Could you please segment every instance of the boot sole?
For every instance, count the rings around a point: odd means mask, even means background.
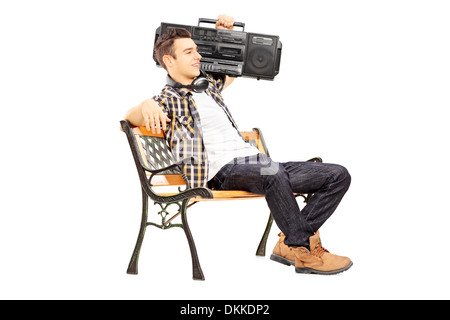
[[[309,268],[305,268],[295,267],[295,271],[296,273],[309,274],[331,275],[338,274],[343,272],[349,269],[353,264],[353,262],[350,262],[350,264],[343,268],[337,270],[327,271],[322,271]]]
[[[275,254],[271,254],[270,259],[272,260],[288,266],[292,266],[295,265],[295,262],[281,256]]]

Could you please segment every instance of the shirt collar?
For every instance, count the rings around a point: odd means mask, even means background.
[[[165,88],[165,90],[170,96],[182,98],[186,98],[190,95],[192,95],[190,90],[186,88],[174,88],[168,85],[166,85]],[[206,91],[210,90],[211,84],[211,77],[212,76],[208,75],[207,80],[208,78],[209,86],[206,90]]]
[[[187,96],[190,92],[190,90],[186,88],[174,88],[168,85],[166,85],[164,89],[164,90],[167,95],[171,97],[182,98],[186,98]]]

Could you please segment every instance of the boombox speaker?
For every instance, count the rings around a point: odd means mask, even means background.
[[[279,73],[282,47],[281,43],[278,36],[244,32],[245,24],[240,22],[235,22],[234,26],[242,27],[242,31],[209,28],[200,26],[200,23],[210,23],[215,24],[217,20],[211,19],[199,18],[199,26],[192,26],[167,23],[163,23],[156,29],[155,36],[155,44],[159,36],[171,28],[184,28],[190,32],[193,40],[198,45],[198,51],[202,57],[200,64],[200,69],[208,73],[226,75],[234,77],[242,76],[260,79],[271,80]],[[159,65],[154,55],[153,57],[159,67]]]
[[[281,43],[277,36],[263,35],[262,34],[248,33],[245,64],[243,70],[243,75],[253,77],[267,79],[273,79],[279,72],[281,53]]]

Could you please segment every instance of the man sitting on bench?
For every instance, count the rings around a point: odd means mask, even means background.
[[[277,163],[244,141],[237,128],[236,124],[222,98],[221,91],[234,81],[232,77],[207,75],[200,71],[200,56],[189,32],[183,29],[172,28],[158,38],[155,48],[155,55],[159,63],[168,73],[168,83],[159,95],[144,101],[127,112],[125,119],[135,126],[146,126],[147,130],[160,133],[161,127],[176,159],[195,157],[198,161],[192,164],[185,164],[184,171],[192,187],[207,187],[218,190],[243,190],[258,194],[264,195],[272,215],[277,225],[282,232],[270,259],[286,264],[295,265],[295,271],[299,273],[332,274],[343,272],[351,267],[352,263],[349,258],[332,254],[322,247],[319,236],[319,229],[335,210],[348,189],[350,185],[351,178],[346,168],[339,165],[314,162],[295,162]],[[233,29],[234,19],[225,15],[220,15],[215,28]],[[301,211],[293,193],[309,193],[314,194]]]

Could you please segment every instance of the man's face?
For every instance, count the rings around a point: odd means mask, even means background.
[[[193,40],[188,38],[175,39],[173,46],[176,59],[172,57],[171,61],[172,63],[168,66],[170,74],[175,81],[185,84],[190,84],[194,79],[200,75],[200,63],[201,55],[197,51],[197,46]]]

